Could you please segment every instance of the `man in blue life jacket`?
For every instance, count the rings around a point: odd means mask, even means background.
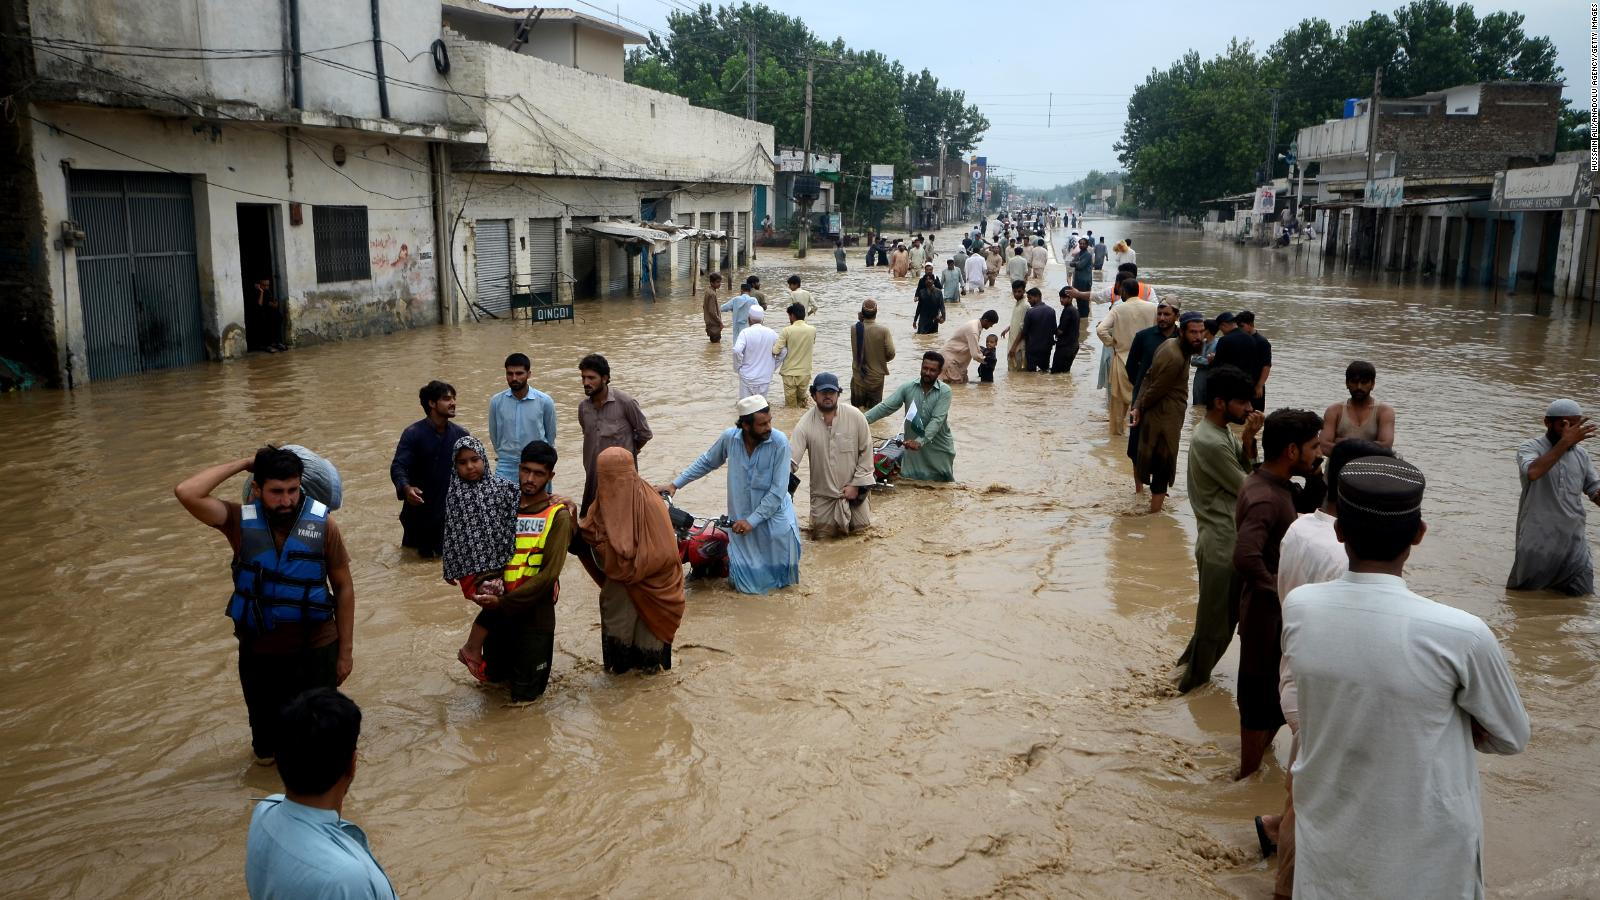
[[[325,504],[301,493],[302,461],[292,452],[268,445],[251,457],[210,467],[186,479],[173,490],[178,500],[197,520],[224,533],[232,550],[233,591],[226,608],[239,642],[239,673],[252,733],[252,744],[258,764],[271,765],[276,756],[280,709],[307,689],[342,685],[352,669],[354,595],[347,550]],[[252,472],[252,502],[245,506],[211,496],[220,485],[241,472]]]

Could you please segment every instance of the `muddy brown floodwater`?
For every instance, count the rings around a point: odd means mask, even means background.
[[[727,343],[708,346],[688,291],[667,299],[580,303],[577,324],[495,323],[434,328],[89,386],[2,398],[0,576],[0,894],[22,897],[239,896],[250,799],[281,789],[274,771],[253,766],[225,602],[228,586],[226,542],[188,517],[170,494],[176,480],[270,440],[308,444],[341,466],[357,600],[355,671],[344,688],[365,710],[360,769],[345,813],[364,827],[396,887],[406,896],[485,897],[516,893],[574,896],[1266,896],[1271,878],[1256,849],[1250,816],[1280,807],[1286,731],[1261,775],[1233,783],[1238,745],[1231,652],[1213,685],[1178,698],[1166,679],[1192,625],[1194,524],[1181,479],[1165,514],[1140,516],[1121,442],[1109,441],[1092,353],[1067,377],[1016,374],[956,389],[951,418],[958,448],[956,487],[908,487],[873,503],[877,527],[866,536],[804,547],[801,585],[768,597],[739,596],[722,584],[694,582],[670,674],[612,677],[601,671],[596,588],[574,570],[559,600],[556,671],[545,699],[520,709],[474,683],[454,658],[472,612],[432,563],[401,552],[388,464],[399,430],[419,416],[416,387],[439,376],[459,389],[459,422],[479,435],[508,351],[531,353],[534,385],[554,395],[560,414],[558,489],[580,490],[577,359],[594,350],[611,358],[615,383],[642,402],[657,436],[640,459],[646,477],[663,481],[691,461],[733,417]],[[1195,309],[1252,309],[1276,348],[1270,402],[1320,408],[1343,397],[1342,369],[1355,356],[1377,363],[1379,396],[1398,407],[1398,449],[1428,474],[1428,536],[1410,565],[1415,590],[1485,618],[1503,643],[1534,724],[1523,756],[1483,757],[1487,877],[1492,895],[1518,897],[1600,896],[1596,724],[1600,637],[1594,600],[1506,594],[1518,487],[1512,455],[1555,395],[1600,406],[1600,346],[1589,306],[1340,272],[1308,252],[1234,248],[1185,231],[1090,221],[1096,232],[1135,236],[1146,278]],[[900,349],[891,382],[915,377],[920,352],[1003,297],[969,298],[936,340],[911,334],[911,287],[877,270],[835,275],[828,252],[801,263],[768,249],[753,266],[773,288],[797,265],[819,297],[817,368],[848,372],[847,329],[862,298],[877,296]],[[715,475],[678,495],[697,514],[721,512],[724,480]],[[799,413],[779,408],[777,426],[788,429]],[[1051,262],[1048,297],[1064,270]]]

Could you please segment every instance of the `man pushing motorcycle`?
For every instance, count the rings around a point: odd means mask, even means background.
[[[801,550],[798,525],[788,489],[791,470],[791,449],[786,435],[772,427],[770,409],[764,396],[756,395],[738,400],[736,426],[726,429],[702,455],[670,483],[656,487],[667,495],[727,464],[728,468],[727,490],[728,514],[732,520],[729,550],[731,582],[742,593],[763,594],[798,582]]]

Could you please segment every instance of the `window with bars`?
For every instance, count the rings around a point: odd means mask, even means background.
[[[313,207],[313,222],[317,279],[319,283],[356,280],[367,280],[371,278],[368,238],[368,209],[364,206],[330,206],[318,205]]]

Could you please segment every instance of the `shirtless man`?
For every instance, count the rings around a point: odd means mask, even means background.
[[[1372,441],[1388,449],[1393,449],[1395,426],[1395,411],[1389,404],[1376,401],[1372,396],[1376,376],[1374,364],[1363,360],[1351,361],[1347,368],[1346,384],[1351,399],[1329,406],[1324,414],[1321,441],[1324,454],[1329,454],[1335,444],[1349,437]]]

